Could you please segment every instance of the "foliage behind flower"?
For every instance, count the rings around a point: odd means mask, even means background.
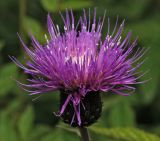
[[[65,95],[65,99],[62,102],[60,112],[56,115],[61,116],[66,113],[65,112],[70,103],[74,112],[69,113],[69,121],[70,123],[77,122],[77,126],[85,125],[86,119],[82,117],[82,111],[91,110],[86,108],[86,97],[89,95],[99,95],[99,92],[111,92],[126,96],[135,89],[132,85],[139,83],[137,79],[141,77],[143,74],[136,77],[138,73],[135,71],[140,67],[143,62],[138,64],[133,67],[133,64],[137,62],[141,58],[144,53],[144,49],[139,49],[133,54],[134,49],[137,44],[137,38],[134,42],[130,43],[131,32],[128,33],[125,39],[121,40],[121,36],[124,26],[124,21],[117,29],[118,19],[114,29],[111,33],[110,30],[110,26],[108,21],[108,32],[103,42],[101,38],[102,28],[104,23],[105,15],[96,22],[96,9],[94,12],[94,18],[90,20],[90,9],[88,13],[84,10],[82,15],[79,19],[78,23],[75,24],[73,12],[66,11],[66,15],[65,17],[61,15],[64,23],[64,30],[61,32],[58,25],[55,25],[52,21],[50,15],[48,15],[48,30],[50,35],[50,39],[46,38],[47,44],[42,45],[31,35],[32,44],[34,48],[31,50],[25,45],[21,38],[20,39],[23,46],[31,60],[26,62],[25,66],[20,63],[15,57],[11,57],[16,64],[23,69],[25,73],[30,75],[32,78],[28,80],[29,84],[23,84],[19,82],[20,86],[31,94],[29,95],[36,95],[58,90]],[[94,114],[93,119],[98,119],[100,115],[96,118]],[[93,107],[93,104],[88,106]],[[99,108],[101,108],[101,104]]]

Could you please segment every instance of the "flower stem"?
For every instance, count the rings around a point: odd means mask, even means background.
[[[81,136],[81,141],[90,141],[88,132],[87,128],[83,127],[79,127],[79,129]]]

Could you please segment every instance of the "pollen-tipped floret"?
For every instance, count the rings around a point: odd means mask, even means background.
[[[137,61],[141,58],[144,53],[144,49],[139,49],[135,52],[134,48],[137,44],[137,40],[130,43],[131,32],[130,31],[122,41],[121,36],[124,26],[124,20],[119,27],[117,27],[118,19],[116,23],[114,30],[110,33],[109,21],[108,24],[108,32],[104,40],[102,40],[102,29],[105,17],[96,21],[96,11],[91,21],[90,10],[85,13],[85,9],[77,24],[75,24],[73,13],[72,11],[66,11],[66,15],[65,17],[61,14],[64,25],[63,31],[60,31],[59,25],[54,25],[49,14],[47,20],[50,39],[45,34],[46,40],[46,45],[41,45],[31,34],[33,49],[29,49],[20,38],[20,40],[26,52],[30,58],[30,60],[26,62],[26,65],[22,65],[15,57],[11,57],[16,64],[23,69],[25,73],[30,75],[32,77],[26,80],[30,83],[29,84],[25,84],[18,82],[21,86],[24,89],[30,93],[30,95],[34,95],[43,94],[47,92],[59,90],[65,94],[65,98],[57,115],[62,116],[65,112],[68,105],[72,105],[72,120],[68,122],[77,122],[77,126],[86,125],[82,122],[81,109],[85,110],[85,105],[83,100],[87,95],[91,95],[91,93],[102,92],[111,92],[122,95],[129,95],[135,88],[131,85],[138,83],[137,79],[143,75],[137,76],[136,70],[140,67],[143,62],[136,64]]]

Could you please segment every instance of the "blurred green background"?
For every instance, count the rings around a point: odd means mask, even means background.
[[[144,72],[148,70],[150,71],[140,80],[145,80],[150,79],[148,83],[137,85],[137,89],[133,95],[125,97],[107,93],[103,94],[103,113],[100,119],[90,130],[93,141],[115,141],[119,140],[132,141],[158,141],[160,134],[160,86],[160,20],[160,0],[77,0],[4,0],[6,1],[0,0],[0,141],[76,141],[80,140],[77,130],[63,124],[59,119],[54,116],[53,112],[58,111],[59,105],[59,93],[51,93],[36,99],[36,97],[31,97],[17,86],[14,80],[15,78],[24,82],[26,77],[23,73],[16,65],[12,63],[8,56],[9,55],[15,56],[23,62],[26,57],[17,37],[17,31],[21,34],[26,43],[30,46],[30,42],[28,32],[32,32],[41,43],[44,43],[44,34],[47,33],[46,22],[47,12],[51,13],[54,21],[56,23],[63,27],[61,19],[58,12],[60,11],[65,12],[65,8],[72,8],[75,13],[76,20],[82,12],[82,8],[92,8],[97,7],[97,15],[101,17],[106,9],[107,13],[106,15],[110,17],[111,27],[112,29],[114,27],[117,15],[119,15],[120,22],[121,21],[126,18],[125,27],[125,33],[131,29],[133,34],[132,38],[139,37],[139,46],[149,48],[149,50],[145,55],[146,60],[140,70]],[[103,29],[104,36],[107,31],[107,19]],[[138,128],[146,132],[137,131],[137,128]]]

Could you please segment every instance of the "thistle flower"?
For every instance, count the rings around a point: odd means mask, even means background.
[[[22,65],[15,57],[10,57],[19,67],[23,69],[25,73],[30,75],[32,77],[26,80],[30,83],[29,84],[25,84],[18,82],[21,86],[21,87],[32,95],[36,95],[43,94],[47,92],[60,91],[60,110],[56,115],[62,118],[64,122],[71,124],[71,126],[87,126],[92,124],[100,117],[102,110],[102,105],[100,93],[103,92],[110,92],[125,96],[129,95],[135,88],[131,85],[141,83],[137,81],[143,74],[136,77],[138,73],[134,72],[140,67],[143,62],[139,63],[135,63],[144,55],[144,49],[139,49],[133,52],[134,49],[137,43],[137,39],[131,43],[130,42],[131,32],[129,32],[125,38],[121,42],[121,36],[124,26],[124,21],[118,28],[118,19],[113,30],[110,34],[110,26],[108,21],[108,32],[103,42],[102,38],[102,29],[104,22],[105,16],[97,22],[96,19],[96,9],[94,12],[93,20],[91,20],[90,11],[86,12],[84,11],[77,24],[76,25],[72,9],[69,13],[66,9],[66,15],[65,17],[61,14],[64,25],[64,30],[60,31],[59,26],[54,24],[49,14],[47,20],[50,37],[49,40],[46,36],[46,45],[41,45],[31,34],[33,49],[29,49],[20,37],[20,40],[26,52],[31,60],[26,62],[26,65]]]

